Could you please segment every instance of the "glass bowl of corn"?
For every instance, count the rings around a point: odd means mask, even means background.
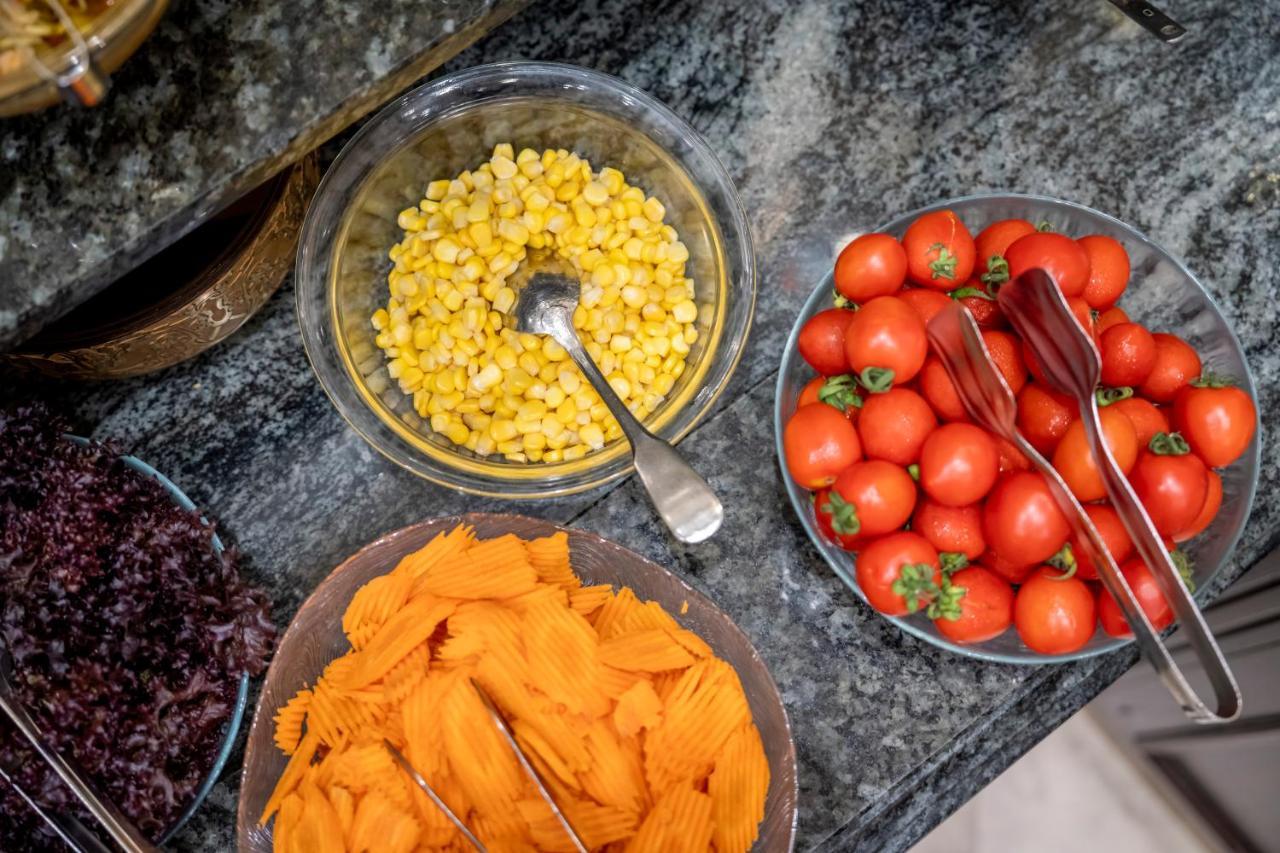
[[[522,281],[539,268],[563,271],[583,283],[574,326],[613,388],[654,433],[674,443],[692,429],[725,388],[745,345],[754,306],[757,273],[747,219],[729,176],[699,134],[661,103],[614,77],[569,65],[517,62],[476,67],[426,83],[384,108],[344,147],[317,191],[300,238],[296,279],[298,314],[307,355],[328,396],[351,426],[389,459],[430,480],[472,493],[517,498],[571,494],[623,476],[631,470],[629,449],[613,417],[560,347],[548,339],[514,332],[510,314]]]

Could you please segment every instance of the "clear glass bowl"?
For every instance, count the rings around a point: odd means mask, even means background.
[[[771,774],[756,851],[790,851],[794,848],[798,794],[795,749],[784,705],[770,673],[744,633],[710,600],[669,571],[631,551],[591,533],[517,515],[473,514],[428,520],[393,532],[367,545],[336,568],[306,600],[280,640],[254,714],[243,767],[237,821],[238,850],[253,853],[271,853],[272,833],[257,822],[287,762],[273,741],[273,716],[300,689],[313,684],[330,660],[349,651],[350,645],[341,628],[342,615],[358,587],[391,570],[403,557],[459,524],[471,524],[481,539],[512,533],[524,538],[545,537],[561,529],[568,534],[574,571],[587,583],[630,587],[640,599],[657,601],[685,627],[701,636],[738,674],[763,742]]]
[[[632,469],[627,443],[618,440],[578,461],[559,463],[516,463],[477,456],[434,433],[387,373],[384,356],[376,346],[370,316],[385,303],[389,248],[403,236],[396,221],[399,211],[420,202],[430,181],[453,176],[488,159],[495,144],[508,141],[517,148],[568,148],[589,159],[595,169],[611,164],[665,205],[668,219],[690,251],[689,267],[700,307],[699,334],[683,373],[664,405],[645,421],[652,431],[671,442],[682,438],[705,415],[727,383],[740,358],[750,326],[756,291],[755,259],[746,217],[729,177],[702,137],[661,103],[616,78],[573,66],[519,62],[480,66],[435,80],[406,94],[375,116],[344,148],[321,183],[302,230],[296,276],[298,314],[308,358],[335,407],[359,434],[392,461],[432,481],[473,493],[512,498],[559,495],[583,490],[625,475]]]
[[[1115,218],[1082,205],[1042,196],[1010,194],[965,196],[912,211],[875,229],[901,238],[908,225],[922,213],[951,208],[975,234],[990,223],[1007,218],[1023,218],[1033,222],[1047,221],[1055,230],[1073,236],[1104,234],[1121,242],[1129,253],[1132,269],[1130,283],[1120,303],[1127,313],[1152,329],[1172,331],[1187,339],[1200,355],[1207,370],[1236,377],[1241,387],[1256,399],[1256,392],[1240,343],[1203,285],[1181,262],[1133,228]],[[1220,512],[1206,532],[1181,546],[1193,560],[1196,589],[1204,588],[1229,558],[1248,518],[1258,480],[1261,427],[1244,456],[1222,472],[1224,495]],[[1013,629],[987,642],[963,646],[946,639],[922,613],[907,617],[885,617],[906,631],[933,644],[970,657],[1007,663],[1038,664],[1073,661],[1112,651],[1133,641],[1109,637],[1099,628],[1085,647],[1067,655],[1041,655],[1025,647]],[[782,459],[782,430],[804,385],[814,374],[795,348],[800,329],[811,316],[830,306],[834,280],[828,273],[804,305],[787,341],[777,381],[774,413],[776,453]],[[828,540],[815,525],[810,494],[783,476],[788,495],[812,542],[842,581],[866,601],[855,580],[853,556]]]
[[[247,707],[250,682],[250,677],[246,672],[240,680],[235,701],[230,715],[224,725],[224,737],[213,763],[191,801],[173,824],[157,842],[162,845],[173,839],[199,809],[217,782],[233,750]],[[148,464],[133,456],[123,455],[121,459],[128,467],[143,475],[157,480],[166,490],[175,504],[188,511],[196,511],[197,507],[171,480]],[[216,533],[212,537],[212,546],[216,552],[222,553],[224,547]],[[88,444],[88,438],[67,435],[68,439],[79,444]]]

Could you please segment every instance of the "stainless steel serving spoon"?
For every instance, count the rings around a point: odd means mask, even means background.
[[[55,750],[46,744],[38,727],[22,706],[11,686],[9,679],[12,672],[12,660],[7,650],[0,646],[0,708],[21,732],[43,759],[101,824],[115,842],[128,853],[155,853],[161,849],[150,843],[140,830],[109,801],[99,797],[88,782]]]
[[[723,506],[705,480],[666,442],[653,435],[639,422],[613,390],[585,349],[571,321],[579,302],[580,284],[566,276],[537,271],[520,290],[513,310],[517,332],[548,335],[566,350],[616,419],[631,446],[635,469],[653,504],[676,538],[687,543],[701,542],[714,534],[723,522]]]

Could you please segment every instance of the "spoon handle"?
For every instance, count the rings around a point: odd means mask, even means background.
[[[46,745],[37,726],[8,690],[0,690],[0,708],[18,728],[46,762],[107,831],[111,838],[128,853],[152,853],[159,849],[150,843],[132,823],[111,803],[98,797],[86,780],[55,751]]]
[[[641,424],[618,396],[584,348],[574,329],[557,324],[552,336],[570,355],[616,419],[631,445],[635,469],[653,504],[675,537],[684,543],[697,543],[709,538],[718,530],[723,520],[723,506],[708,484],[670,444],[656,437]]]

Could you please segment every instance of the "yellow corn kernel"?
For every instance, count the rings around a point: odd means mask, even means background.
[[[566,447],[562,452],[563,461],[567,462],[574,461],[583,458],[588,451],[587,447],[581,444]]]
[[[629,335],[623,334],[615,334],[610,340],[609,345],[612,352],[617,353],[625,353],[631,350],[633,345],[632,339]]]
[[[561,366],[557,372],[557,380],[560,386],[567,395],[572,395],[579,390],[581,383],[581,377],[576,368],[569,366]]]
[[[495,418],[489,424],[489,433],[496,442],[501,443],[513,440],[519,434],[514,420]]]
[[[578,432],[579,439],[592,449],[597,450],[604,446],[604,432],[599,424],[592,422],[581,427]]]
[[[671,310],[672,316],[677,322],[686,324],[694,322],[697,318],[697,307],[693,301],[686,299],[672,306]]]
[[[514,177],[517,172],[517,166],[509,157],[505,156],[495,155],[490,161],[494,177],[503,180],[508,180]]]
[[[513,457],[521,451],[522,447],[520,441],[513,439],[513,440],[498,442],[496,447],[497,451],[503,454],[514,461],[520,461],[520,459]]]
[[[507,394],[516,395],[523,395],[534,382],[533,377],[523,369],[518,367],[514,367],[506,370],[503,383],[503,389]]]
[[[566,397],[556,408],[554,413],[556,418],[566,425],[571,424],[575,422],[578,414],[577,406],[572,398]]]
[[[474,376],[470,380],[468,384],[469,389],[478,394],[482,393],[498,384],[501,380],[503,375],[501,367],[495,362],[491,362],[486,365]]]
[[[505,372],[517,366],[517,357],[516,352],[509,346],[504,344],[496,348],[493,354],[494,359],[498,367]]]
[[[519,246],[525,245],[529,241],[530,232],[528,228],[516,221],[509,219],[501,219],[498,224],[498,235],[504,240]]]
[[[549,385],[544,401],[543,401],[548,409],[554,409],[560,406],[565,400],[567,396],[564,391],[558,384]]]

